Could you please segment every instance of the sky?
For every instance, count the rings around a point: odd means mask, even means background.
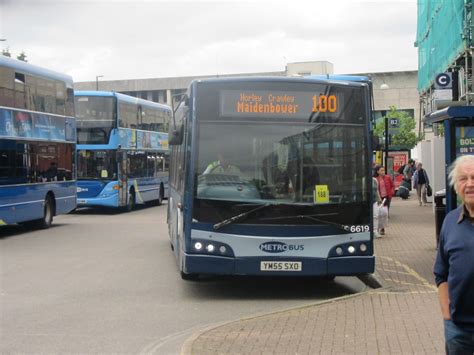
[[[217,1],[189,0],[0,0],[0,40],[0,48],[9,50],[15,57],[24,51],[30,63],[71,75],[75,81],[95,81],[97,76],[103,76],[100,80],[112,80],[283,71],[287,62],[328,61],[334,64],[334,73],[361,73],[412,70],[417,70],[417,50],[414,46],[416,35],[416,0],[410,0],[223,0]]]

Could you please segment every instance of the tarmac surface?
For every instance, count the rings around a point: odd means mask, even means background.
[[[392,200],[389,223],[384,237],[375,239],[376,269],[375,277],[384,287],[307,306],[251,318],[241,319],[208,329],[194,335],[185,342],[181,353],[186,355],[215,354],[444,354],[443,324],[432,269],[436,254],[435,217],[432,205],[420,207],[412,190],[409,200],[402,200],[396,197]]]

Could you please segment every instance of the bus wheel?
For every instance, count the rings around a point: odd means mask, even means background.
[[[50,196],[47,196],[44,203],[43,216],[43,218],[36,221],[35,221],[38,228],[44,229],[49,228],[52,224],[54,213],[54,209],[53,202]]]
[[[129,194],[128,202],[126,208],[127,212],[128,212],[132,211],[135,207],[135,194],[134,190],[131,190]]]
[[[182,280],[190,281],[194,281],[198,280],[199,276],[199,274],[190,273],[190,274],[185,273],[182,271],[180,272]]]

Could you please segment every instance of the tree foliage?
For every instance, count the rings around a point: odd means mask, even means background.
[[[414,148],[421,139],[417,137],[415,131],[416,124],[414,118],[410,116],[407,112],[403,111],[397,111],[397,108],[394,106],[390,106],[390,111],[386,114],[388,120],[393,119],[398,119],[399,124],[398,133],[391,133],[391,140],[390,145],[395,146],[399,148],[410,149]],[[381,142],[384,142],[385,122],[384,120],[379,120],[376,124],[374,132],[376,136],[378,136]]]

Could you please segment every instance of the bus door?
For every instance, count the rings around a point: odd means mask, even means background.
[[[117,151],[118,174],[118,180],[119,192],[118,190],[119,198],[119,206],[126,206],[128,201],[128,195],[127,197],[128,189],[128,168],[127,151]]]

